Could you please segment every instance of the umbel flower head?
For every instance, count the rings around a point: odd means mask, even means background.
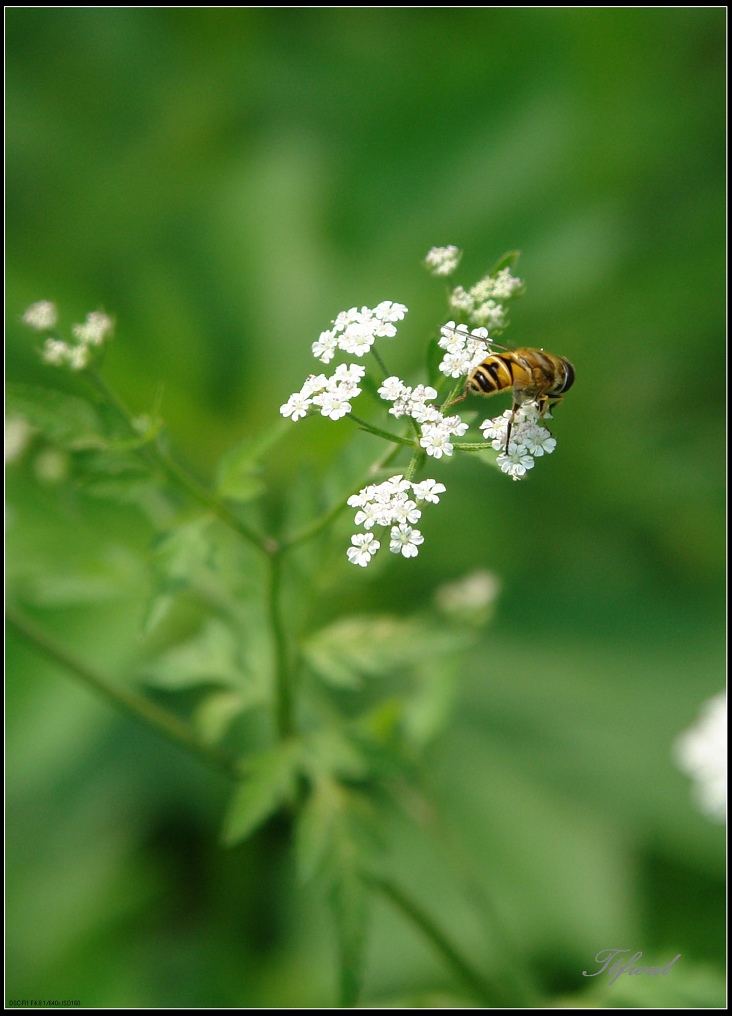
[[[370,563],[387,534],[391,552],[407,558],[417,556],[424,537],[417,527],[423,503],[437,500],[446,487],[433,478],[417,483],[412,478],[428,456],[436,460],[448,459],[458,450],[496,449],[498,467],[515,480],[525,477],[537,458],[553,452],[556,442],[544,425],[549,398],[534,395],[532,388],[519,391],[511,376],[494,390],[514,392],[514,408],[482,423],[483,442],[461,443],[470,426],[458,413],[448,413],[448,407],[464,398],[457,393],[469,391],[467,383],[502,346],[491,339],[491,330],[500,330],[507,325],[507,304],[524,291],[523,281],[511,273],[517,254],[504,257],[495,270],[467,290],[457,287],[450,295],[450,304],[463,323],[452,320],[441,327],[438,343],[444,354],[438,368],[444,378],[452,381],[452,392],[448,383],[411,385],[398,376],[389,374],[375,345],[378,339],[393,339],[408,309],[399,302],[383,301],[373,308],[363,307],[340,312],[311,347],[315,359],[328,364],[339,354],[360,358],[371,352],[381,372],[381,381],[364,382],[366,367],[359,363],[340,363],[332,374],[314,373],[280,407],[281,414],[294,422],[318,414],[334,421],[348,416],[367,432],[413,450],[410,467],[381,484],[367,486],[347,502],[358,509],[354,523],[366,531],[353,534],[347,559],[363,568]],[[409,422],[399,435],[353,415],[353,403],[365,389],[389,405],[388,414],[395,419]],[[424,262],[433,275],[446,276],[457,268],[462,253],[456,246],[432,248]],[[375,526],[389,534],[374,533]]]
[[[84,323],[72,325],[73,342],[67,342],[51,334],[46,338],[41,355],[42,361],[53,366],[66,367],[75,371],[83,370],[90,364],[95,349],[100,348],[111,335],[114,328],[114,320],[102,311],[93,311],[88,314]],[[22,317],[23,323],[37,331],[50,332],[56,327],[58,315],[56,306],[50,301],[42,300],[28,307]]]
[[[389,528],[390,551],[407,558],[417,556],[419,547],[424,539],[422,533],[414,527],[421,517],[421,506],[426,503],[439,503],[439,495],[445,492],[445,486],[432,478],[416,483],[406,479],[398,473],[379,485],[369,485],[348,499],[348,505],[358,509],[354,519],[355,525],[363,527],[366,532],[354,534],[351,538],[352,545],[346,553],[350,562],[365,568],[382,545],[370,531],[375,527]]]

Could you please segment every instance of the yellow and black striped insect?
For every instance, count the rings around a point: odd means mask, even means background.
[[[575,381],[575,369],[571,361],[539,349],[524,347],[512,349],[487,339],[488,344],[502,350],[488,355],[468,376],[463,394],[449,404],[461,401],[470,393],[487,397],[510,389],[513,396],[512,412],[507,431],[505,450],[507,454],[514,418],[519,408],[525,403],[536,403],[541,416],[561,402]]]

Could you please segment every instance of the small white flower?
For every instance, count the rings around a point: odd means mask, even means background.
[[[510,442],[508,453],[500,453],[496,461],[501,470],[509,475],[515,480],[520,479],[530,469],[534,467],[534,460],[531,455],[527,454],[522,447],[517,445],[512,441]]]
[[[385,379],[378,391],[379,396],[386,401],[393,402],[405,395],[410,390],[403,381],[396,376],[392,376]]]
[[[390,549],[392,553],[401,553],[405,558],[418,556],[418,546],[424,542],[424,538],[419,530],[414,529],[410,526],[405,524],[401,524],[392,528],[390,538]]]
[[[433,276],[447,276],[453,273],[457,267],[462,256],[462,251],[457,247],[453,245],[449,245],[444,247],[433,247],[428,253],[425,258],[425,264]]]
[[[347,556],[350,562],[363,567],[367,566],[380,547],[379,541],[370,533],[364,534],[355,534],[351,538],[352,547],[348,548],[347,552]]]
[[[512,276],[508,267],[498,271],[494,281],[494,296],[498,299],[505,300],[509,299],[523,287],[523,280]]]
[[[350,355],[360,356],[364,355],[369,351],[375,340],[375,336],[373,328],[369,323],[363,322],[349,324],[339,340],[339,347]]]
[[[449,299],[450,307],[456,314],[468,316],[474,308],[475,302],[474,298],[461,286],[454,288]]]
[[[300,393],[305,397],[309,397],[326,389],[328,386],[330,379],[323,374],[316,375],[312,374],[305,380]]]
[[[424,501],[434,503],[439,503],[439,494],[443,493],[447,490],[443,484],[433,479],[427,479],[413,485],[413,492],[415,497],[420,501]]]
[[[340,363],[330,381],[355,383],[359,382],[364,376],[366,372],[366,368],[360,364],[341,364]]]
[[[411,482],[405,479],[402,474],[396,474],[388,479],[376,489],[381,491],[384,495],[390,497],[407,492],[411,486]]]
[[[49,338],[44,343],[42,355],[43,362],[56,366],[60,366],[68,362],[71,347],[65,341]]]
[[[450,456],[453,452],[453,445],[449,442],[450,432],[443,422],[438,424],[432,423],[426,423],[422,425],[422,435],[420,439],[420,444],[429,455],[438,459],[444,454]]]
[[[546,428],[536,425],[528,425],[522,433],[523,442],[528,452],[535,457],[539,457],[545,454],[551,454],[554,450],[556,446],[556,440]]]
[[[467,375],[471,370],[473,358],[466,348],[461,350],[447,353],[439,365],[439,370],[448,377],[456,378]]]
[[[727,752],[727,739],[726,692],[721,692],[704,703],[701,714],[697,722],[679,738],[674,746],[674,754],[678,767],[694,781],[693,790],[699,809],[713,821],[724,822],[726,817],[727,778],[726,774]]]
[[[349,401],[349,393],[343,391],[340,385],[334,389],[326,391],[313,397],[312,402],[321,407],[321,414],[335,421],[345,416],[351,412],[351,405]]]
[[[281,414],[285,417],[290,417],[294,421],[303,418],[307,415],[312,400],[301,393],[293,393],[285,404],[280,407]]]
[[[354,521],[355,525],[361,525],[367,530],[372,528],[376,524],[381,524],[380,520],[383,513],[383,506],[375,501],[364,503],[362,510],[358,511],[355,516]],[[349,498],[349,505],[352,499]]]
[[[392,504],[392,520],[397,523],[408,523],[413,524],[419,521],[422,513],[417,507],[416,503],[412,500],[407,499],[405,495],[401,495],[400,498],[395,498]]]
[[[338,337],[333,330],[326,330],[321,333],[319,339],[312,344],[312,351],[313,355],[324,363],[328,363],[333,357],[338,346]]]
[[[112,331],[114,326],[113,319],[102,311],[95,311],[88,314],[85,323],[72,325],[72,334],[84,345],[92,345],[99,346]]]
[[[477,324],[496,331],[505,327],[506,321],[506,313],[505,308],[494,300],[488,300],[475,307],[471,313],[471,320]]]
[[[384,323],[391,323],[401,321],[408,312],[408,308],[402,304],[389,301],[382,301],[373,311],[375,317]]]
[[[84,369],[88,365],[90,358],[90,352],[88,344],[80,344],[75,346],[69,347],[67,358],[70,368],[75,371]]]
[[[42,300],[33,304],[26,309],[22,317],[23,323],[37,331],[42,331],[49,330],[55,327],[58,319],[57,308],[53,302],[46,300]]]

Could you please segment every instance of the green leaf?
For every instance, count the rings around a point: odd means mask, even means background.
[[[266,489],[259,476],[262,466],[262,461],[271,448],[289,429],[287,421],[282,420],[255,438],[246,437],[223,455],[218,464],[216,478],[216,490],[221,496],[240,502],[245,502],[256,498]]]
[[[105,445],[105,438],[99,416],[93,405],[80,397],[67,394],[58,390],[20,384],[9,384],[6,391],[6,410],[8,415],[21,416],[53,443],[70,450],[98,447]]]
[[[505,253],[494,265],[490,270],[489,275],[495,275],[504,268],[515,269],[519,260],[521,252],[517,250],[513,250]]]
[[[223,840],[225,845],[232,846],[245,839],[275,812],[286,801],[292,797],[300,758],[300,744],[295,741],[288,741],[249,757],[246,762],[243,776],[231,799],[224,825]]]
[[[309,881],[321,870],[332,850],[337,823],[341,821],[342,789],[336,781],[327,777],[321,777],[313,784],[310,792],[298,812],[295,840],[295,855],[298,874],[303,882]]]
[[[385,677],[412,667],[421,660],[439,653],[451,652],[464,644],[464,637],[446,626],[442,627],[417,619],[405,620],[388,616],[362,616],[339,620],[315,633],[303,646],[304,657],[315,672],[327,683],[337,687],[356,689],[362,687],[365,678]]]
[[[194,687],[201,684],[216,684],[239,690],[244,684],[238,641],[231,629],[220,621],[212,620],[204,624],[194,638],[170,648],[153,661],[145,665],[144,676],[149,684],[170,690]]]
[[[239,692],[229,689],[215,690],[205,697],[194,713],[192,718],[196,730],[200,732],[202,739],[208,744],[216,744],[223,738],[232,723],[243,711],[245,707],[245,699]]]

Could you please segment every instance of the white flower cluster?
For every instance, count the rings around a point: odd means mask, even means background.
[[[505,303],[522,291],[524,284],[522,280],[511,275],[509,268],[504,268],[495,274],[486,276],[467,291],[461,286],[456,287],[450,295],[450,305],[455,312],[468,318],[471,324],[496,330],[504,328],[506,324],[506,310]]]
[[[514,412],[507,409],[501,416],[486,420],[480,426],[485,440],[490,441],[494,449],[501,452],[496,460],[500,469],[516,480],[520,480],[533,465],[535,458],[553,452],[556,446],[556,441],[548,430],[541,423],[542,417],[536,404],[532,402],[526,402]],[[511,437],[506,451],[506,442],[509,424],[512,420]]]
[[[447,376],[455,378],[466,376],[490,354],[490,344],[487,328],[478,328],[471,332],[465,324],[457,325],[453,320],[441,327],[441,337],[438,341],[439,346],[446,350],[446,354],[439,366],[440,371]]]
[[[69,343],[57,338],[49,337],[45,341],[42,354],[43,361],[54,366],[67,366],[73,370],[81,370],[87,367],[90,361],[93,347],[100,347],[113,330],[114,326],[113,319],[100,310],[89,313],[84,324],[73,324],[72,331],[75,342]],[[28,307],[23,316],[23,322],[38,331],[47,331],[55,327],[57,320],[57,309],[51,301],[40,301]]]
[[[726,814],[727,778],[727,720],[726,711],[727,699],[726,692],[722,692],[705,702],[699,720],[679,738],[674,747],[675,758],[680,769],[694,780],[694,794],[701,811],[714,821],[724,822]]]
[[[47,300],[43,300],[35,303],[27,308],[22,317],[23,323],[37,331],[46,331],[54,328],[57,322],[58,316],[56,305],[52,302]]]
[[[378,390],[378,394],[386,401],[394,402],[389,412],[397,418],[405,415],[411,417],[420,424],[421,430],[420,446],[431,456],[439,459],[443,455],[452,455],[454,448],[449,439],[454,436],[463,437],[469,426],[457,415],[445,417],[437,407],[427,403],[427,400],[436,398],[438,394],[433,387],[421,385],[411,388],[395,376],[386,379]]]
[[[449,245],[444,247],[435,247],[430,250],[425,258],[425,264],[433,276],[447,276],[453,273],[459,264],[463,252],[457,247],[453,245]]]
[[[318,406],[322,415],[336,421],[351,412],[351,401],[361,393],[358,383],[365,375],[365,367],[357,364],[340,364],[331,378],[322,374],[309,376],[299,392],[292,394],[286,403],[280,407],[281,414],[296,421],[307,416],[311,405]]]
[[[340,313],[335,320],[332,328],[321,333],[319,338],[312,346],[313,355],[324,363],[330,362],[338,349],[355,356],[363,356],[368,352],[376,339],[382,337],[393,337],[396,333],[395,322],[402,321],[408,309],[402,304],[384,301],[372,309],[364,307],[359,310],[355,308]]]
[[[417,483],[407,480],[400,473],[377,485],[369,485],[348,499],[348,505],[358,509],[354,521],[356,525],[362,526],[367,532],[354,534],[351,538],[352,545],[347,552],[348,561],[365,568],[382,545],[370,531],[375,526],[390,527],[390,550],[407,558],[417,556],[419,547],[424,539],[420,531],[412,527],[421,517],[420,505],[426,502],[438,503],[440,494],[446,490],[444,485],[430,478]]]

